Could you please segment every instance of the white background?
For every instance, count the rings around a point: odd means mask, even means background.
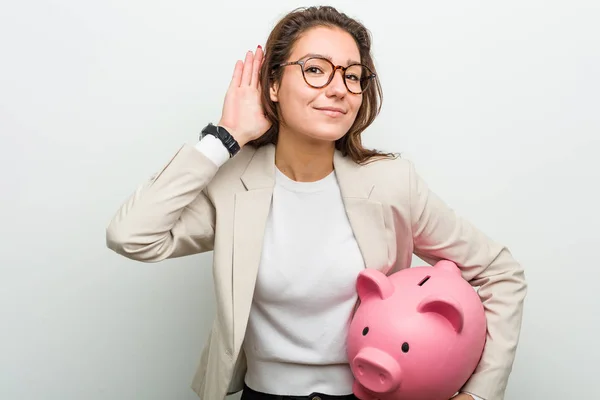
[[[42,1],[20,0],[0,5],[0,269],[0,398],[8,400],[129,400],[198,399],[189,388],[214,312],[210,253],[147,266],[120,257],[105,248],[105,227],[115,211],[133,189],[167,161],[183,142],[194,143],[202,126],[219,120],[223,98],[236,60],[265,40],[272,25],[286,12],[311,2],[273,0],[256,2],[169,0]],[[599,231],[600,133],[600,2],[591,0],[552,1],[532,0],[492,2],[450,1],[338,1],[330,3],[364,22],[373,34],[376,64],[384,90],[384,111],[364,136],[366,145],[405,153],[431,185],[452,206],[495,239],[507,244],[526,270],[529,289],[521,340],[506,398],[511,400],[538,399],[600,399],[597,377],[600,369]]]

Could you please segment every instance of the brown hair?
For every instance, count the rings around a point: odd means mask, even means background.
[[[280,82],[282,77],[282,71],[273,67],[287,60],[295,43],[305,31],[318,26],[335,27],[345,30],[354,38],[359,49],[361,62],[375,73],[375,68],[371,53],[371,41],[370,32],[359,22],[329,6],[298,7],[279,21],[271,32],[265,46],[265,56],[260,73],[260,82],[262,90],[262,103],[266,116],[272,123],[271,128],[263,135],[249,143],[256,147],[277,143],[279,128],[279,117],[277,108],[274,102],[270,99],[269,90],[272,84]],[[361,134],[374,120],[381,110],[382,93],[381,84],[375,79],[363,94],[363,100],[354,123],[346,134],[335,142],[336,148],[345,156],[350,156],[356,163],[364,163],[376,156],[394,156],[394,154],[381,152],[364,148],[361,142]]]

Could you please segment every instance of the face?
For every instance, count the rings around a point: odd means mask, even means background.
[[[280,133],[292,133],[302,135],[313,140],[333,142],[342,137],[346,134],[354,122],[362,102],[363,94],[353,94],[348,91],[343,80],[342,71],[337,70],[332,81],[326,86],[322,88],[313,88],[304,81],[301,65],[290,65],[284,67],[281,82],[273,86],[270,91],[270,97],[273,102],[278,103],[280,115],[285,125],[280,128]],[[287,61],[296,61],[307,58],[307,54],[317,54],[330,59],[334,65],[346,66],[352,63],[360,62],[360,54],[358,46],[350,34],[340,29],[325,27],[316,27],[305,32],[295,44],[292,53]]]

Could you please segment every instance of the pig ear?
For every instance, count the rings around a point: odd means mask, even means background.
[[[417,311],[421,313],[436,313],[448,320],[457,333],[461,333],[464,322],[464,314],[460,303],[449,297],[430,296],[423,299],[417,307]]]
[[[453,262],[448,260],[442,260],[437,262],[434,266],[435,268],[447,271],[455,274],[459,276],[461,276],[461,272],[457,265]]]
[[[386,299],[393,293],[394,289],[392,284],[387,276],[378,270],[372,269],[364,269],[359,274],[357,280],[357,290],[359,298],[364,301],[367,297],[375,296],[381,299]]]

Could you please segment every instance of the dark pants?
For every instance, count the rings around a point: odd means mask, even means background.
[[[286,396],[269,394],[256,391],[250,388],[244,384],[243,394],[242,392],[241,400],[357,400],[359,399],[352,394],[348,395],[330,395],[319,393],[313,393],[309,395],[303,396]]]

